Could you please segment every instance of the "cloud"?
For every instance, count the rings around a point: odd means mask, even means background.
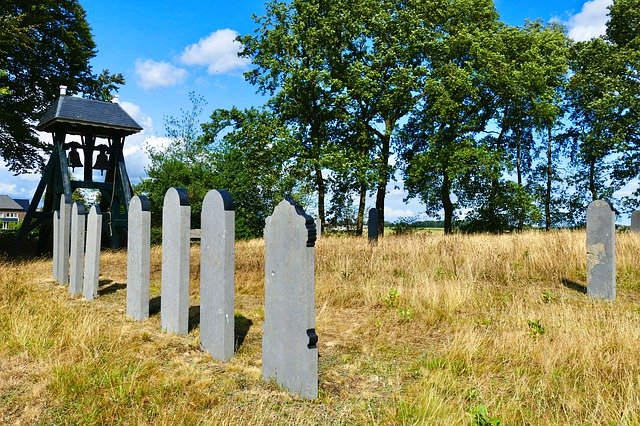
[[[395,209],[391,207],[385,205],[384,210],[385,221],[394,221],[400,218],[412,217],[418,214],[418,213],[412,210],[408,209]]]
[[[175,86],[185,80],[187,73],[186,69],[179,68],[169,63],[163,61],[157,62],[149,59],[145,60],[138,59],[135,64],[135,71],[137,75],[140,86],[146,89],[151,89]]]
[[[586,41],[592,38],[605,34],[606,30],[606,24],[608,20],[608,7],[612,4],[612,0],[592,0],[584,3],[581,11],[570,18],[568,23],[569,33],[569,37],[576,41]]]
[[[197,43],[187,46],[180,57],[180,61],[186,65],[196,65],[207,66],[209,74],[222,74],[246,68],[251,61],[247,58],[240,58],[238,55],[242,48],[241,43],[236,40],[238,33],[230,29],[223,29],[213,32],[208,36],[199,40]]]

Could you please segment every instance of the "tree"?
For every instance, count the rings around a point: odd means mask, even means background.
[[[6,75],[0,77],[0,81],[5,93],[0,99],[0,153],[12,171],[17,173],[36,169],[43,164],[39,151],[49,149],[38,138],[33,127],[51,103],[58,95],[60,85],[66,85],[70,93],[83,93],[87,96],[101,98],[125,82],[120,74],[111,75],[107,70],[98,76],[93,74],[89,61],[97,53],[84,10],[77,0],[23,0],[19,1],[4,1],[0,3],[0,70],[6,71]]]

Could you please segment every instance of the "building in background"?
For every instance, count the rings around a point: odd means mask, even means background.
[[[12,224],[19,224],[24,218],[29,205],[29,199],[14,199],[7,195],[0,195],[0,230],[4,230],[13,228]]]

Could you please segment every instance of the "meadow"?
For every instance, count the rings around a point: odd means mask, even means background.
[[[262,239],[236,243],[236,325],[237,353],[228,364],[215,361],[199,348],[198,310],[199,246],[192,246],[190,334],[181,337],[160,331],[157,297],[160,293],[161,247],[152,248],[152,317],[142,323],[125,317],[126,251],[102,252],[100,297],[91,302],[69,296],[66,288],[53,284],[50,258],[16,262],[0,258],[0,424],[240,424],[244,425],[305,424],[506,424],[640,424],[640,234],[619,233],[617,237],[618,300],[612,302],[590,299],[585,293],[585,231],[527,232],[521,234],[448,236],[424,233],[386,237],[371,247],[363,237],[321,237],[316,246],[316,327],[319,337],[320,397],[307,402],[261,379],[261,332],[263,319],[264,245]]]

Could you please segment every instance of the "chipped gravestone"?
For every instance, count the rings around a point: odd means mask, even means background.
[[[162,232],[162,266],[161,289],[161,328],[166,331],[181,334],[188,334],[189,304],[189,266],[190,244],[190,207],[186,190],[182,188],[170,188],[165,195],[163,207]]]
[[[59,210],[53,211],[53,238],[52,255],[53,253],[52,262],[52,270],[53,280],[57,282],[58,280],[58,268],[59,246],[59,216],[60,218]]]
[[[65,195],[62,193],[60,200],[60,205],[58,229],[58,239],[57,243],[58,247],[57,260],[57,282],[61,285],[67,285],[69,281],[70,230],[71,218],[71,204],[65,203]]]
[[[102,217],[96,205],[92,206],[88,215],[86,234],[85,257],[84,270],[83,291],[83,295],[85,299],[91,300],[97,297],[99,281],[99,265],[101,244],[102,224]]]
[[[126,314],[135,320],[146,320],[149,316],[150,262],[150,235],[151,219],[150,204],[146,196],[133,196],[130,202],[128,212],[127,260]]]
[[[276,206],[273,215],[267,218],[264,232],[265,246],[265,288],[264,325],[262,345],[262,371],[264,379],[272,379],[290,391],[308,399],[318,398],[318,353],[317,344],[318,338],[315,332],[315,278],[314,273],[316,228],[312,217],[304,213],[302,207],[288,200],[284,200]]]
[[[640,232],[640,210],[636,210],[632,212],[631,219],[631,224],[630,228],[632,232]]]
[[[587,207],[587,220],[586,227],[587,239],[586,243],[587,253],[587,292],[590,297],[601,298],[609,300],[614,300],[616,296],[616,274],[615,237],[615,214],[608,203],[602,200],[595,200]]]
[[[84,207],[81,203],[75,202],[72,207],[71,222],[71,235],[70,258],[70,270],[69,293],[74,296],[82,293],[83,283],[84,261],[85,239],[86,216]]]
[[[371,208],[369,211],[367,226],[368,228],[368,238],[369,242],[376,244],[378,240],[378,210],[375,208]]]
[[[226,361],[233,356],[235,347],[234,336],[234,284],[234,273],[235,215],[233,201],[230,195],[225,191],[212,190],[208,192],[203,201],[201,217],[200,270],[200,337],[203,348],[216,359]]]

